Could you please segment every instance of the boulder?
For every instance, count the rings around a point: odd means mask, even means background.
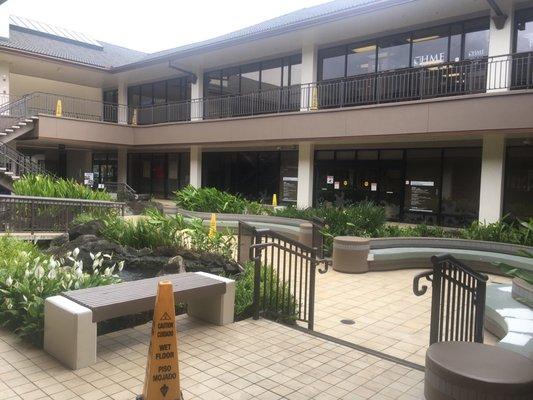
[[[76,239],[80,236],[85,235],[93,235],[98,236],[104,226],[102,221],[98,220],[93,220],[91,221],[75,225],[71,227],[68,233],[71,241]]]

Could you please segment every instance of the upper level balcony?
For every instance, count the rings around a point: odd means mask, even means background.
[[[0,113],[4,116],[16,117],[20,114],[33,115],[43,114],[77,119],[136,125],[149,125],[165,123],[220,119],[270,114],[343,108],[399,102],[413,102],[435,98],[476,94],[489,92],[533,88],[533,53],[516,54],[462,61],[429,65],[355,76],[343,79],[323,81],[237,95],[211,97],[140,107],[135,107],[47,93],[33,93],[13,101],[5,102],[0,108]]]

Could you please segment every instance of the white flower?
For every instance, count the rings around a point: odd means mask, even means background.
[[[81,278],[83,275],[83,270],[80,268],[76,268],[74,273],[77,278]]]
[[[29,278],[30,274],[30,270],[28,269],[26,269],[24,273],[24,277],[27,278]]]
[[[104,276],[108,277],[111,276],[112,272],[110,269],[111,268],[106,268],[104,272]]]
[[[48,279],[52,280],[56,278],[57,276],[57,274],[56,269],[51,269],[48,274]]]
[[[58,264],[52,257],[49,261],[48,266],[49,269],[53,269],[57,267]]]
[[[91,259],[94,260],[95,258],[94,254],[91,252],[89,254]]]
[[[13,305],[10,299],[6,298],[5,301],[6,308],[9,310],[13,308]]]
[[[123,270],[125,262],[123,261],[125,260],[123,260],[119,262],[118,265],[118,270],[121,271]]]
[[[76,257],[78,256],[80,251],[79,248],[75,248],[72,253],[72,255],[74,258],[78,258]]]
[[[13,284],[13,279],[9,276],[8,276],[5,283],[6,283],[6,286],[9,287]]]
[[[41,279],[44,275],[45,271],[43,267],[40,264],[35,270],[35,276],[37,279]]]

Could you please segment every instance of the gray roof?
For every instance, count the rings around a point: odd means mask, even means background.
[[[306,8],[239,30],[208,40],[149,54],[99,41],[95,41],[101,48],[67,38],[51,35],[42,31],[30,30],[26,24],[12,22],[9,39],[0,38],[0,46],[11,48],[106,69],[128,69],[143,64],[188,54],[205,51],[215,48],[231,45],[243,41],[249,41],[305,27],[397,5],[418,0],[336,0],[312,7]],[[43,23],[46,32],[51,28],[60,29]],[[70,32],[77,37],[82,34]]]

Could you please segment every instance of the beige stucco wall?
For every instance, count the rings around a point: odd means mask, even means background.
[[[102,100],[102,89],[46,79],[30,76],[10,73],[10,93],[19,96],[33,92],[41,92],[58,94],[75,97],[100,101]]]

